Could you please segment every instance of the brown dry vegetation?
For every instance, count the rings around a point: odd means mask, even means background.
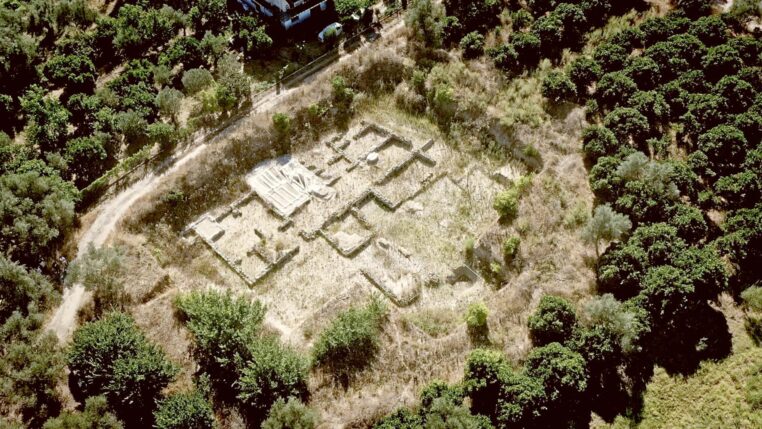
[[[209,287],[220,288],[257,298],[259,291],[246,288],[242,281],[204,247],[181,238],[179,232],[194,218],[211,209],[234,201],[246,191],[243,175],[261,160],[286,152],[305,153],[335,128],[330,123],[311,124],[302,116],[308,106],[330,97],[329,79],[336,72],[344,74],[363,94],[356,99],[352,123],[365,119],[397,129],[412,129],[443,142],[471,164],[479,164],[487,173],[509,162],[520,164],[523,157],[526,171],[534,170],[532,183],[520,205],[518,218],[509,226],[493,223],[484,233],[504,237],[517,234],[522,240],[518,269],[509,273],[504,287],[454,285],[425,290],[420,303],[404,309],[394,307],[383,331],[382,348],[377,360],[345,390],[317,372],[311,377],[312,405],[321,413],[324,427],[364,427],[375,418],[402,405],[413,405],[421,388],[435,378],[455,382],[461,378],[466,354],[474,347],[461,318],[470,302],[484,301],[489,308],[490,347],[502,349],[518,365],[530,347],[525,321],[542,295],[549,292],[578,300],[589,295],[595,281],[588,262],[593,250],[582,242],[577,231],[593,204],[579,147],[579,135],[585,123],[581,109],[561,109],[547,114],[542,108],[538,85],[549,65],[507,84],[486,61],[464,64],[454,58],[434,76],[459,88],[457,96],[468,122],[460,121],[446,135],[428,117],[412,115],[396,108],[389,93],[396,84],[377,77],[391,69],[407,70],[411,62],[400,53],[404,34],[382,40],[373,50],[363,50],[293,92],[276,110],[294,114],[296,129],[290,145],[279,144],[269,128],[271,111],[250,116],[233,133],[166,180],[159,188],[135,205],[111,241],[128,249],[129,290],[136,302],[131,312],[149,337],[164,347],[172,359],[183,367],[182,375],[170,389],[179,389],[188,384],[195,367],[188,353],[190,338],[173,314],[172,297],[184,291]],[[300,327],[300,335],[288,335],[288,340],[308,354],[311,339],[341,310],[368,298],[372,290],[359,281],[314,312]],[[182,202],[171,202],[165,197],[171,192],[181,192]],[[225,420],[226,427],[238,427],[235,417]],[[426,316],[434,311],[445,316],[440,320]],[[268,321],[273,329],[283,331],[276,321]],[[539,159],[525,148],[532,147],[540,154]],[[296,291],[305,285],[293,284]],[[422,319],[431,325],[422,327]]]

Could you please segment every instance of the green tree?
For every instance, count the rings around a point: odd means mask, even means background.
[[[694,19],[700,17],[700,16],[709,14],[711,12],[712,2],[711,0],[677,0],[676,4],[678,8],[684,11],[687,16]]]
[[[106,398],[102,396],[94,396],[86,399],[83,412],[76,412],[66,411],[56,418],[48,420],[44,425],[42,429],[122,429],[123,425],[110,411]]]
[[[352,15],[361,11],[361,10],[370,6],[370,0],[336,0],[334,2],[336,11],[342,20],[346,20],[350,19]]]
[[[235,29],[233,36],[233,46],[242,51],[247,58],[260,58],[268,54],[273,44],[273,39],[267,34],[265,26],[255,16],[244,16],[237,20],[234,27]]]
[[[627,61],[627,65],[624,71],[638,86],[641,90],[653,90],[661,81],[661,70],[658,64],[651,58],[647,56],[639,56]]]
[[[472,1],[462,0],[445,0],[444,4],[447,15],[455,16],[462,26],[465,33],[473,31],[485,31],[494,27],[499,21],[499,14],[502,8],[500,2],[496,0],[476,0]]]
[[[583,143],[583,149],[588,159],[595,161],[602,157],[616,154],[620,149],[620,145],[614,133],[609,129],[605,127],[596,125],[592,125],[585,128],[582,135]]]
[[[322,332],[314,345],[312,354],[314,365],[327,369],[342,382],[346,384],[355,372],[365,369],[373,360],[380,347],[379,338],[381,329],[387,310],[385,304],[377,296],[370,303],[362,308],[352,308],[340,314],[327,329]]]
[[[173,88],[164,88],[156,95],[156,104],[161,114],[170,119],[173,123],[177,123],[177,116],[180,112],[183,98],[183,93]]]
[[[197,34],[202,34],[208,31],[219,34],[224,32],[229,24],[229,12],[227,8],[227,4],[225,0],[211,0],[195,3],[189,12],[189,17]]]
[[[570,339],[577,324],[577,318],[575,310],[568,301],[560,297],[549,295],[543,296],[535,313],[528,318],[528,327],[533,344],[538,347],[546,345],[554,342],[563,343]]]
[[[595,98],[602,107],[608,108],[612,108],[625,103],[630,97],[636,93],[638,89],[636,84],[632,79],[622,72],[614,72],[603,75],[599,81],[595,94]]]
[[[89,57],[81,55],[55,55],[45,65],[45,74],[54,85],[65,87],[69,92],[86,92],[90,91],[94,88],[97,77],[97,72],[95,66]]]
[[[600,65],[604,72],[608,73],[620,70],[624,67],[625,62],[629,56],[629,52],[623,47],[617,44],[609,43],[604,43],[596,48],[593,54],[593,59]]]
[[[585,97],[589,94],[589,89],[603,74],[603,70],[599,63],[589,56],[583,56],[574,60],[570,65],[568,69],[569,78],[575,86],[577,92],[580,96]]]
[[[460,47],[463,52],[463,57],[468,59],[472,59],[481,56],[484,52],[484,36],[477,32],[472,32],[467,34],[461,39],[460,43]]]
[[[9,260],[0,254],[0,324],[4,323],[13,313],[17,312],[21,315],[26,316],[32,313],[43,311],[58,299],[58,294],[48,280],[40,274],[34,271],[27,271],[25,267]]]
[[[215,426],[215,416],[211,405],[202,394],[196,391],[173,394],[160,402],[158,407],[154,413],[154,427],[158,429],[213,429]]]
[[[214,80],[210,72],[204,69],[192,69],[184,72],[181,81],[186,92],[190,95],[197,93],[210,85]]]
[[[27,141],[37,146],[42,153],[56,152],[63,148],[68,132],[67,128],[70,114],[57,100],[46,98],[43,89],[35,84],[21,97],[21,106],[28,120],[27,129]]]
[[[64,156],[69,166],[69,172],[74,175],[74,182],[80,190],[103,174],[106,170],[107,166],[106,162],[108,155],[104,142],[105,136],[101,136],[81,137],[70,140],[67,144]]]
[[[466,362],[463,383],[464,392],[471,399],[471,408],[473,413],[491,416],[495,414],[498,399],[504,380],[510,372],[510,368],[503,354],[498,351],[483,349],[476,349],[469,354]]]
[[[125,290],[124,279],[126,275],[124,264],[124,258],[123,251],[116,247],[107,247],[97,248],[90,246],[84,255],[78,258],[69,266],[65,279],[67,285],[81,284],[88,290],[93,291],[94,309],[94,316],[97,318],[111,311],[121,311],[126,309],[131,302],[131,298]]]
[[[610,112],[604,119],[604,123],[605,127],[611,130],[617,137],[620,142],[628,142],[631,138],[634,143],[647,137],[651,130],[648,118],[641,112],[633,108],[618,107]]]
[[[251,302],[242,298],[235,298],[229,294],[210,291],[207,292],[194,292],[178,297],[175,302],[175,306],[194,339],[192,353],[201,370],[209,375],[213,383],[218,387],[229,390],[231,385],[238,379],[240,363],[249,357],[248,345],[254,340],[264,318],[265,308],[259,301]]]
[[[262,429],[314,429],[317,425],[319,420],[317,413],[302,403],[299,399],[293,398],[284,399],[280,398],[273,404],[268,413],[268,417],[262,424]]]
[[[554,103],[559,103],[565,101],[571,101],[575,99],[576,95],[576,87],[569,77],[564,73],[560,71],[553,71],[544,78],[542,84],[542,95]]]
[[[160,348],[149,342],[130,317],[122,313],[109,313],[99,320],[85,324],[76,330],[68,356],[68,365],[71,372],[69,377],[75,397],[80,399],[97,395],[105,395],[110,405],[124,420],[138,424],[147,421],[154,409],[161,390],[173,379],[177,371],[176,367],[168,361]]]
[[[620,238],[629,231],[632,225],[627,216],[615,212],[608,203],[595,208],[594,214],[590,219],[584,229],[582,235],[585,241],[595,244],[596,256],[599,256],[599,246],[601,239],[609,242],[622,239]]]
[[[587,378],[585,362],[581,355],[557,343],[551,343],[545,346],[534,349],[528,357],[525,363],[525,373],[530,377],[538,381],[543,387],[548,403],[547,414],[553,416],[553,420],[560,421],[566,420],[562,416],[569,416],[578,413],[584,414],[583,395],[587,387]]]
[[[8,174],[0,177],[0,199],[3,203],[0,207],[0,218],[3,226],[0,230],[0,250],[11,259],[23,263],[38,264],[51,254],[52,250],[74,223],[75,215],[74,205],[80,196],[74,186],[55,175],[42,175],[38,170],[20,173]]]
[[[47,418],[57,415],[61,407],[61,398],[56,388],[64,376],[64,358],[59,348],[57,339],[50,333],[44,334],[32,334],[30,339],[18,340],[4,344],[0,359],[0,395],[3,399],[0,411],[5,415],[17,414],[31,427],[40,427]]]
[[[251,417],[262,419],[278,399],[293,397],[305,402],[309,394],[307,386],[307,379],[309,371],[309,362],[295,351],[283,345],[276,338],[262,338],[252,342],[248,348],[251,357],[242,368],[240,378],[234,383],[238,392],[237,396]]]
[[[724,44],[710,48],[704,57],[702,64],[705,70],[707,77],[716,82],[720,80],[723,76],[736,74],[742,68],[742,60],[738,51],[728,44]]]

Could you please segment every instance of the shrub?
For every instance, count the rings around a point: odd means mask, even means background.
[[[277,400],[269,410],[268,418],[262,423],[262,429],[312,429],[316,427],[318,422],[318,414],[305,405],[298,399],[294,398],[290,398],[286,401],[282,398]]]
[[[347,382],[350,376],[369,365],[379,349],[379,338],[381,326],[387,310],[380,298],[375,297],[368,305],[362,308],[352,308],[340,314],[327,329],[321,333],[313,348],[313,361],[316,366],[326,368],[343,382]]]
[[[635,82],[628,76],[621,72],[614,72],[606,74],[599,80],[595,95],[596,99],[602,107],[609,108],[615,107],[626,102],[633,95],[637,92],[638,88]]]
[[[149,342],[136,325],[130,316],[120,313],[110,313],[100,320],[83,325],[75,332],[73,342],[68,355],[68,364],[75,398],[84,398],[103,394],[108,398],[109,403],[121,418],[137,423],[148,420],[160,392],[174,377],[177,371],[176,367],[167,360],[160,348]]]
[[[512,262],[518,254],[521,240],[518,236],[512,236],[504,240],[502,244],[502,249],[503,257],[506,262]]]
[[[192,353],[201,370],[209,375],[214,384],[227,390],[239,378],[239,369],[236,361],[249,355],[248,346],[254,341],[265,314],[265,307],[259,301],[251,302],[243,298],[234,298],[231,294],[209,291],[207,292],[192,292],[178,297],[174,304],[194,339]]]
[[[553,71],[544,78],[542,84],[542,95],[555,103],[558,103],[564,101],[572,101],[576,96],[576,87],[566,74],[560,71]]]
[[[707,46],[713,46],[721,44],[727,41],[729,29],[727,25],[720,16],[709,16],[699,18],[691,24],[689,32]]]
[[[587,223],[583,232],[583,237],[587,242],[591,242],[595,244],[596,255],[599,255],[599,244],[601,240],[609,241],[618,240],[633,226],[627,216],[617,213],[607,204],[596,207],[594,214]]]
[[[473,303],[469,305],[466,314],[465,319],[468,329],[472,331],[481,330],[486,328],[488,315],[488,309],[484,303],[479,302],[477,303]]]
[[[191,69],[184,72],[181,80],[184,88],[188,94],[194,94],[209,86],[213,81],[213,77],[209,71],[205,69]]]
[[[574,60],[569,67],[568,72],[569,78],[575,86],[578,94],[583,97],[588,95],[590,86],[597,81],[603,74],[603,70],[598,62],[587,56],[583,56]]]
[[[283,113],[275,113],[272,118],[273,126],[277,136],[280,139],[284,138],[290,134],[291,128],[291,118],[287,114]]]
[[[677,7],[683,10],[688,17],[693,18],[697,18],[701,16],[709,14],[711,11],[712,4],[712,0],[677,0]]]
[[[215,426],[215,419],[213,410],[210,403],[198,392],[194,392],[173,394],[160,403],[158,409],[154,412],[155,428],[160,429],[213,429]]]
[[[309,362],[295,351],[282,345],[276,338],[265,338],[256,340],[249,344],[248,351],[250,358],[246,362],[235,385],[238,393],[237,397],[251,416],[262,419],[278,399],[293,397],[305,401],[308,396],[307,379],[309,372]]]
[[[707,77],[716,82],[724,76],[736,74],[742,67],[742,60],[738,51],[729,45],[725,44],[710,48],[704,57],[702,64],[705,70]]]
[[[583,150],[589,160],[594,161],[601,157],[612,155],[618,152],[619,148],[619,143],[614,133],[609,129],[605,127],[596,125],[592,125],[585,128],[582,135],[583,141]]]
[[[484,36],[479,33],[474,31],[467,34],[461,39],[460,44],[460,48],[462,49],[464,58],[470,59],[480,57],[484,52]]]
[[[509,189],[501,192],[496,196],[492,206],[498,213],[501,219],[509,220],[514,218],[518,215],[519,197],[515,189]]]
[[[650,131],[650,126],[647,118],[637,110],[630,108],[616,108],[607,115],[604,120],[604,125],[614,133],[620,141],[628,141],[630,137],[636,142],[641,140],[647,136]]]
[[[543,296],[535,313],[528,318],[528,325],[532,342],[537,348],[554,342],[563,343],[570,339],[573,333],[577,323],[577,318],[575,310],[569,302],[562,298],[549,295]]]
[[[753,311],[762,312],[762,287],[758,286],[753,286],[744,290],[741,294],[741,298],[743,302],[745,307]]]
[[[510,373],[510,367],[503,354],[497,350],[476,349],[470,353],[466,361],[463,380],[464,393],[471,399],[471,406],[473,414],[480,414],[490,416],[494,414],[498,399],[504,380]]]
[[[638,56],[628,62],[625,72],[638,86],[641,90],[649,90],[654,88],[661,82],[661,71],[658,64],[651,58],[646,56]]]

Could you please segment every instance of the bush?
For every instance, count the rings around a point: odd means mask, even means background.
[[[518,254],[521,240],[518,236],[512,236],[504,240],[502,244],[502,251],[504,260],[509,263],[515,259]]]
[[[124,311],[131,302],[131,298],[125,290],[124,279],[126,274],[123,261],[124,257],[121,249],[112,247],[95,248],[91,245],[82,257],[78,258],[69,266],[65,279],[65,283],[70,286],[78,283],[84,286],[87,290],[92,291],[95,310],[94,317],[98,318],[110,311]]]
[[[256,340],[247,347],[250,357],[246,362],[235,385],[238,393],[237,397],[252,418],[261,419],[278,399],[293,397],[305,402],[309,394],[307,386],[307,378],[309,374],[309,365],[306,359],[293,350],[284,346],[276,338],[265,338]]]
[[[569,78],[575,86],[578,94],[583,97],[588,95],[590,86],[597,81],[603,74],[603,70],[598,62],[587,56],[583,56],[574,60],[569,67],[568,72]]]
[[[200,69],[191,69],[184,72],[181,80],[184,88],[188,94],[194,94],[209,86],[213,82],[213,78],[210,72],[205,69]]]
[[[594,162],[599,158],[605,156],[613,155],[619,151],[620,145],[614,133],[609,129],[605,127],[596,125],[592,125],[585,128],[582,135],[583,143],[583,149],[588,159]]]
[[[248,346],[254,341],[265,314],[265,307],[259,301],[251,302],[243,298],[234,298],[231,294],[209,291],[207,292],[193,292],[178,297],[174,304],[194,339],[192,353],[201,370],[208,374],[215,385],[224,389],[228,389],[239,377],[238,359],[249,357]]]
[[[183,94],[179,91],[173,88],[164,88],[156,95],[156,104],[163,116],[170,118],[173,122],[177,122],[177,116],[180,111],[181,105],[183,98]]]
[[[508,220],[514,219],[518,215],[519,200],[519,196],[515,189],[509,189],[501,192],[496,196],[493,203],[493,207],[498,213],[501,219]]]
[[[510,373],[510,367],[503,354],[497,350],[476,349],[470,353],[467,359],[464,372],[463,383],[464,392],[470,398],[472,413],[490,416],[494,415],[498,399],[504,381]]]
[[[275,113],[272,118],[273,125],[276,135],[279,139],[283,139],[289,135],[291,130],[291,118],[287,114],[283,113]]]
[[[614,72],[606,74],[599,80],[595,95],[596,99],[603,108],[612,108],[622,104],[626,103],[629,98],[637,92],[638,88],[635,82],[628,76],[621,72]]]
[[[468,307],[465,319],[467,326],[470,331],[476,331],[485,329],[487,325],[488,309],[484,303],[479,302],[470,304]]]
[[[762,312],[762,287],[758,286],[753,286],[744,290],[741,294],[741,298],[746,308],[753,311]]]
[[[474,31],[467,34],[461,39],[460,44],[460,48],[462,49],[464,58],[471,59],[476,58],[480,56],[484,53],[484,36],[479,33]]]
[[[551,101],[555,103],[566,101],[573,101],[576,96],[576,87],[575,85],[566,74],[560,71],[553,71],[544,78],[542,84],[542,95]]]
[[[637,110],[630,108],[616,108],[607,115],[604,120],[605,127],[611,130],[617,137],[619,141],[626,142],[631,138],[635,143],[647,137],[650,131],[650,126],[647,118]]]
[[[176,367],[167,360],[162,350],[154,344],[150,343],[135,324],[131,317],[121,313],[110,313],[100,320],[83,325],[75,332],[71,348],[68,354],[68,365],[71,372],[69,376],[75,398],[79,399],[104,394],[107,398],[109,403],[121,418],[137,424],[148,421],[161,391],[174,377],[177,372]]]
[[[356,372],[366,368],[374,358],[379,348],[379,339],[381,326],[387,310],[385,304],[377,296],[368,305],[362,308],[352,308],[340,314],[327,329],[321,333],[313,348],[313,361],[316,366],[326,368],[335,376],[344,383]]]
[[[528,326],[531,338],[534,346],[539,347],[555,342],[562,343],[570,340],[577,323],[577,318],[575,310],[569,302],[562,298],[549,295],[543,296],[535,313],[528,318]]]
[[[312,410],[296,398],[290,398],[286,401],[283,399],[278,399],[269,410],[268,418],[262,423],[262,429],[312,429],[316,427],[318,422],[318,418],[317,413]]]
[[[155,422],[154,427],[158,429],[213,429],[215,426],[215,419],[213,410],[210,403],[198,392],[194,392],[173,394],[161,402],[154,414],[154,418]]]

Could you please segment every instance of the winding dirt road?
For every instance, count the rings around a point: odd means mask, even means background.
[[[274,108],[284,99],[294,92],[299,90],[301,86],[294,86],[278,91],[272,89],[261,95],[247,113],[232,122],[214,136],[212,131],[197,138],[181,153],[177,154],[162,165],[102,204],[95,219],[84,232],[78,244],[77,257],[81,257],[91,245],[97,248],[103,245],[125,214],[134,203],[154,190],[163,179],[172,174],[205,151],[208,147],[234,133],[251,114],[266,112]],[[90,293],[80,284],[76,284],[64,291],[61,303],[47,323],[46,328],[54,333],[61,343],[67,343],[77,325],[77,313]],[[364,43],[362,47],[340,56],[334,61],[318,65],[313,69],[308,71],[300,81],[307,85],[329,69],[331,65],[342,62],[372,45]],[[387,24],[379,33],[380,38],[403,26],[404,22],[398,18]]]

